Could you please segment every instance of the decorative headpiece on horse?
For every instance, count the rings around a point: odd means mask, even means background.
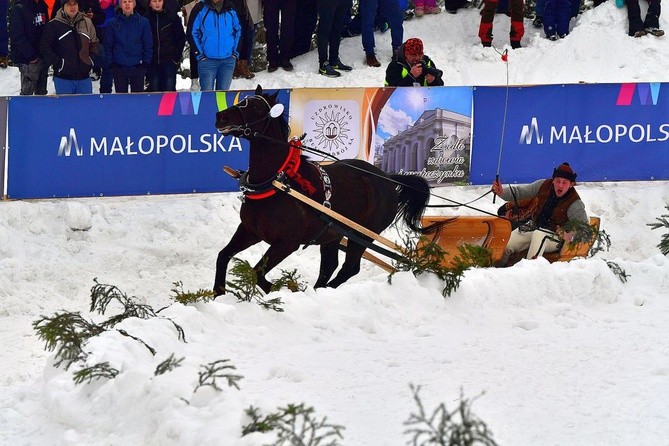
[[[267,100],[262,94],[262,88],[259,84],[255,91],[255,97],[260,99],[265,102],[268,108],[268,115],[274,119],[279,117],[283,114],[284,110],[284,105],[278,102],[271,106]],[[277,98],[278,92],[273,95],[274,98]]]

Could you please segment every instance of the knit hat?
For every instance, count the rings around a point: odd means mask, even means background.
[[[567,162],[564,162],[554,169],[552,178],[558,177],[566,179],[570,181],[575,182],[577,175],[570,166]]]
[[[78,3],[78,0],[61,0],[60,5],[61,3],[61,7],[66,5],[67,3],[71,1],[76,1],[74,2]]]
[[[423,43],[421,39],[417,38],[409,38],[404,44],[404,56],[413,55],[423,55]]]

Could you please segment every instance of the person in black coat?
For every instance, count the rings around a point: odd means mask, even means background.
[[[44,0],[16,0],[12,10],[9,30],[11,45],[11,58],[15,65],[19,68],[21,84],[20,95],[47,95],[47,85],[48,65],[40,58],[39,46],[43,31],[48,19],[48,7]]]
[[[443,72],[437,68],[432,60],[424,54],[423,45],[422,41],[417,38],[410,38],[404,43],[394,52],[393,57],[386,70],[385,86],[443,86],[444,84],[442,77]]]
[[[91,69],[96,64],[94,60],[100,52],[100,45],[96,35],[96,30],[90,19],[78,9],[78,3],[83,0],[62,0],[63,8],[58,8],[54,18],[46,26],[41,40],[40,51],[47,65],[53,65],[54,72],[53,81],[57,94],[92,94],[92,82],[90,76]]]
[[[186,40],[185,34],[181,20],[175,11],[163,8],[164,0],[149,0],[149,12],[145,15],[150,25],[154,44],[153,59],[147,70],[147,78],[149,85],[149,91],[155,92],[162,91],[176,91],[176,78]]]

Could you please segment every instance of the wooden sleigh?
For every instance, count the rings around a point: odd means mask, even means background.
[[[426,240],[436,242],[446,253],[442,262],[443,266],[452,266],[454,258],[459,254],[459,247],[466,244],[484,247],[490,251],[493,264],[502,258],[512,230],[510,221],[503,218],[492,216],[459,216],[449,224],[448,229],[440,232]],[[558,261],[568,261],[574,258],[587,256],[594,242],[594,238],[588,243],[570,244],[566,242],[558,252],[546,253],[542,255],[551,263]],[[424,225],[451,219],[454,217],[423,217]],[[599,231],[600,217],[590,217],[589,225]],[[526,251],[521,254],[523,258]]]

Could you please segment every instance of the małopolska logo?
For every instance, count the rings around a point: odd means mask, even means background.
[[[175,112],[177,101],[178,98],[179,109],[182,115],[198,115],[202,93],[203,92],[167,92],[162,95],[158,111],[158,116],[173,116]]]
[[[338,158],[356,158],[359,149],[360,119],[359,103],[352,100],[323,100],[321,101],[310,101],[305,104],[304,125],[304,130],[307,136],[305,142]]]
[[[620,88],[616,104],[618,106],[628,106],[632,105],[633,99],[636,92],[640,105],[657,105],[660,91],[661,83],[628,83],[626,84],[622,84]]]

